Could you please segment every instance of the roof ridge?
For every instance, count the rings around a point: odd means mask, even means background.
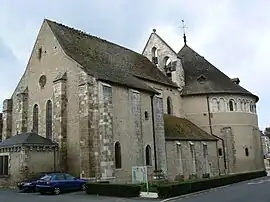
[[[126,47],[122,45],[120,45],[114,42],[106,40],[106,39],[93,35],[84,31],[80,29],[74,28],[76,27],[71,27],[64,24],[60,23],[59,22],[46,19],[44,20],[50,23],[53,23],[57,25],[62,26],[73,31],[74,31],[87,37],[91,37],[101,41],[104,42],[108,43],[112,45],[117,46],[120,48],[122,48],[139,55],[142,56],[147,59],[148,58],[138,52],[135,51],[130,48]]]

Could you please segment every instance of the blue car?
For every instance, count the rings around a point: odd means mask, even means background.
[[[81,179],[74,177],[69,174],[65,173],[52,173],[46,175],[39,180],[37,182],[36,188],[38,192],[42,193],[40,194],[50,193],[58,195],[59,194],[63,192],[70,191],[80,190],[84,191],[86,188],[86,180]]]
[[[36,190],[36,185],[38,180],[39,180],[46,175],[51,173],[53,172],[41,172],[30,176],[26,179],[18,183],[17,186],[20,192],[35,192]]]

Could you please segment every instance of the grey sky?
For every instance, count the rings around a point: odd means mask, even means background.
[[[103,0],[60,0],[56,1],[16,0],[2,0],[0,8],[0,24],[1,28],[0,37],[0,105],[2,109],[2,101],[11,95],[25,68],[38,32],[44,18],[51,19],[101,37],[132,49],[136,51],[141,52],[153,28],[157,28],[157,32],[177,52],[183,45],[181,26],[181,20],[184,19],[188,27],[187,32],[188,44],[200,54],[217,67],[231,77],[240,77],[241,85],[261,98],[258,104],[259,124],[262,129],[269,124],[267,117],[268,113],[267,104],[270,100],[270,96],[267,88],[268,77],[270,63],[269,59],[270,47],[270,1],[260,0],[255,1],[249,0],[191,0],[187,1],[179,0],[117,0],[113,1]]]

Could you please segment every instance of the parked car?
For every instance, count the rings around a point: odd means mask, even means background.
[[[36,185],[38,180],[39,180],[46,175],[51,173],[53,172],[38,172],[40,173],[36,173],[30,176],[26,179],[18,183],[17,186],[20,192],[35,192],[36,190]]]
[[[71,174],[63,173],[52,173],[46,175],[39,180],[37,182],[37,186],[36,184],[37,191],[41,193],[42,194],[48,193],[52,193],[57,195],[61,193],[62,192],[70,191],[83,190],[83,192],[86,188],[86,180],[81,179],[70,175]]]

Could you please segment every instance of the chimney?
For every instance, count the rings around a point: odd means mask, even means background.
[[[238,85],[239,85],[240,81],[240,79],[238,78],[232,78],[231,81]]]

